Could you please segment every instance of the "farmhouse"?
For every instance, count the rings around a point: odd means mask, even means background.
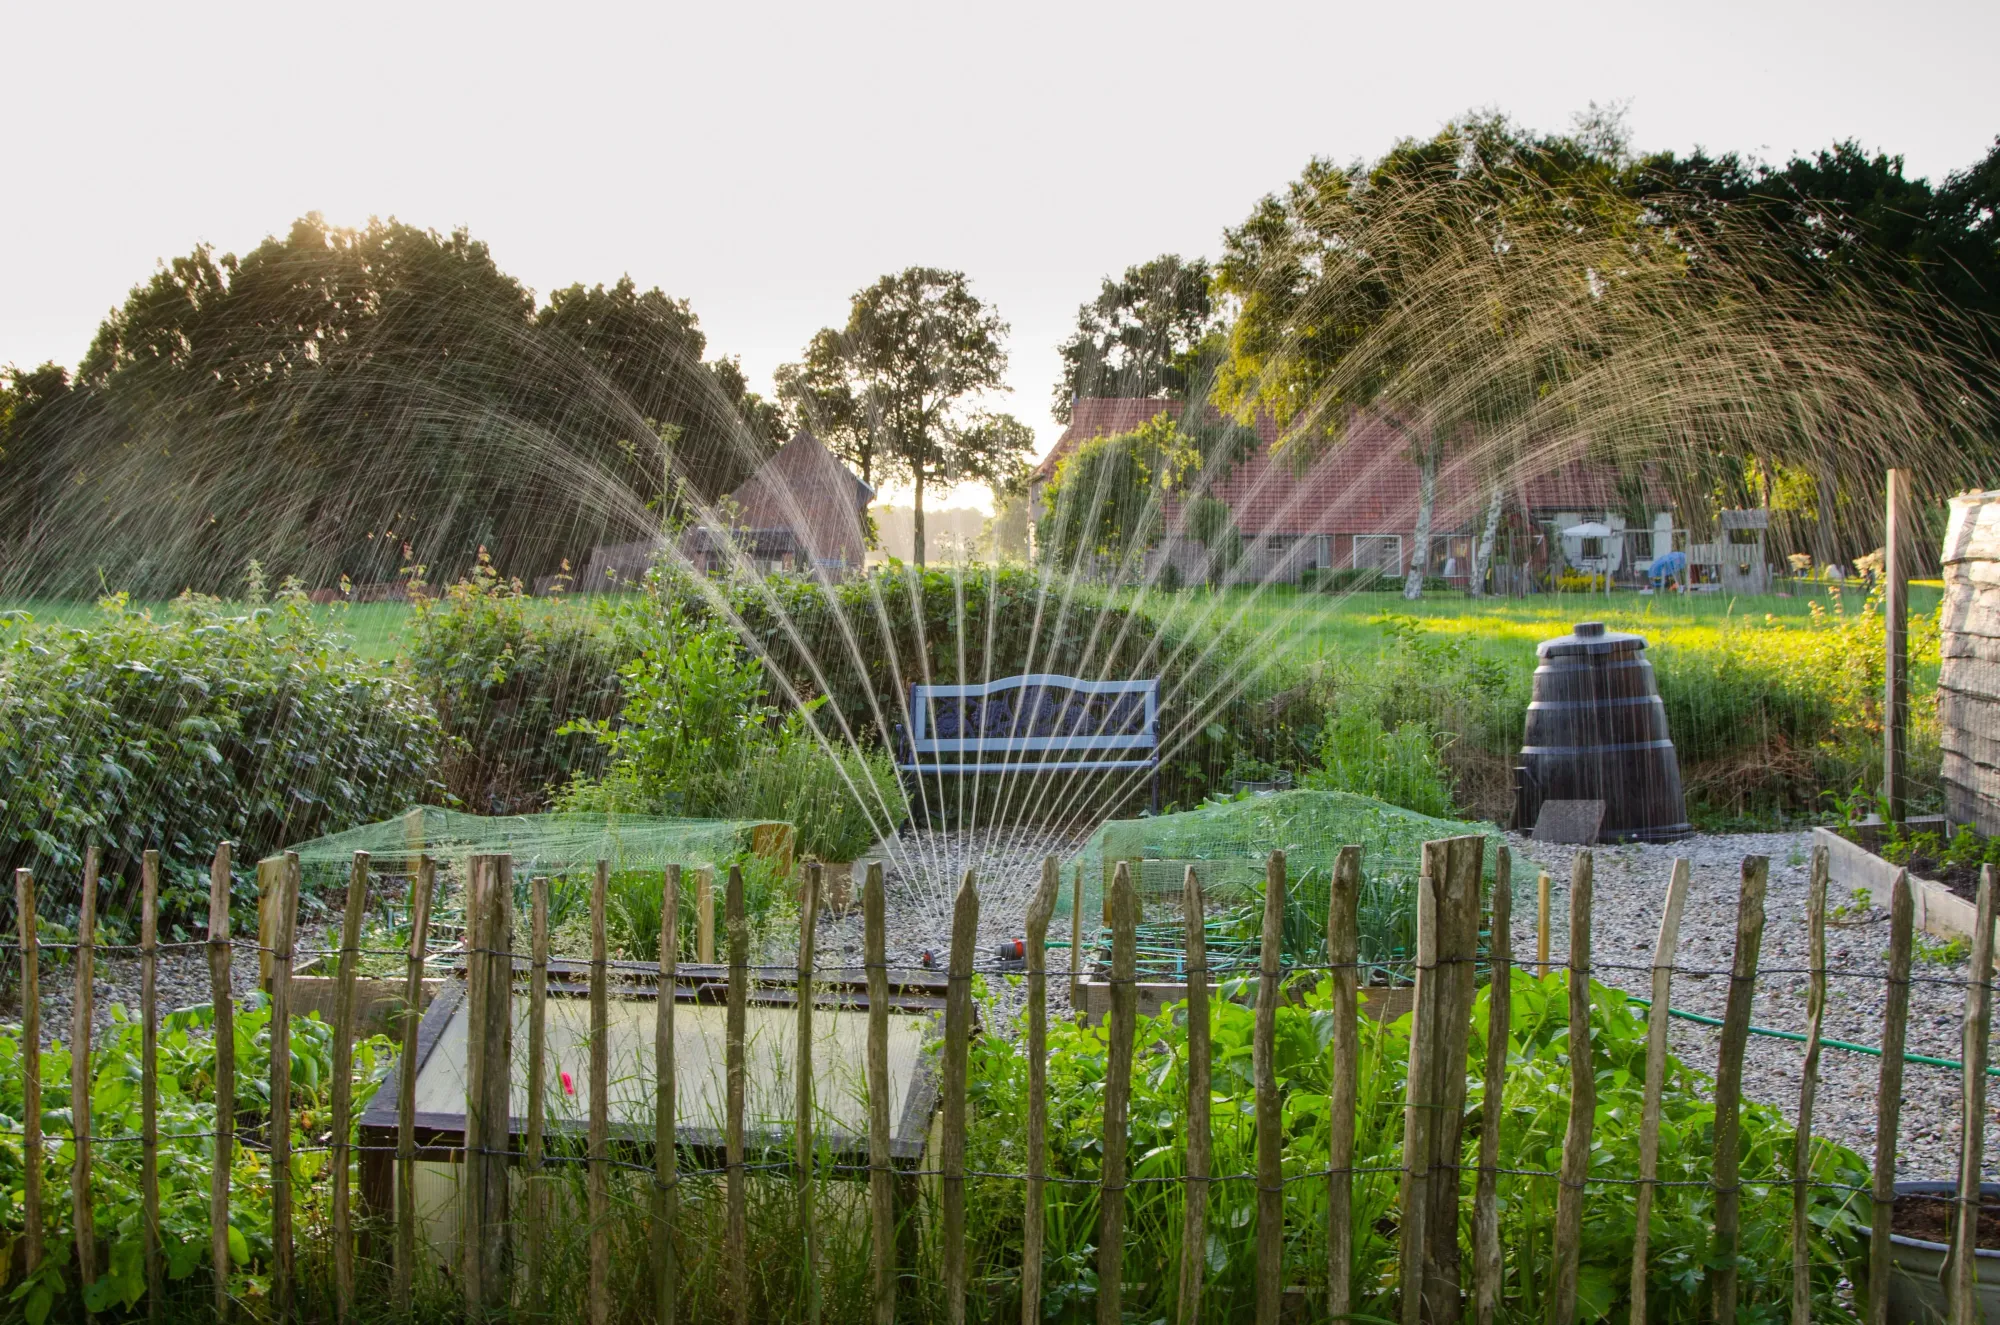
[[[1373,569],[1394,577],[1409,569],[1422,486],[1407,430],[1385,415],[1359,419],[1341,443],[1300,472],[1274,446],[1279,434],[1274,419],[1260,414],[1254,424],[1259,444],[1243,460],[1208,484],[1207,493],[1225,502],[1244,541],[1242,559],[1223,577],[1232,582],[1297,581],[1306,570]],[[1677,536],[1670,497],[1654,473],[1623,475],[1610,466],[1558,455],[1553,463],[1503,480],[1493,589],[1521,593],[1551,565],[1580,573],[1636,578],[1655,554],[1669,550]],[[1464,586],[1492,496],[1491,483],[1475,454],[1448,455],[1439,476],[1428,561],[1428,573]],[[1044,492],[1060,465],[1086,440],[1130,431],[1164,411],[1178,415],[1182,402],[1151,399],[1078,399],[1069,428],[1030,477],[1031,509],[1038,520],[1045,511]],[[1208,549],[1182,532],[1182,503],[1169,499],[1165,538],[1151,556],[1149,572],[1165,559],[1185,579],[1207,579]]]
[[[713,517],[682,532],[677,551],[692,569],[713,574],[739,564],[758,573],[813,569],[838,578],[861,568],[865,559],[864,520],[874,491],[844,466],[817,438],[803,428],[764,462],[746,482],[717,502]],[[579,583],[581,588],[598,589],[638,580],[658,557],[665,541],[655,538],[593,549]]]

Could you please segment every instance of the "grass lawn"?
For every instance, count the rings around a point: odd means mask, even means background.
[[[1160,612],[1213,611],[1218,621],[1234,620],[1247,635],[1274,643],[1296,662],[1351,660],[1373,654],[1384,638],[1380,619],[1391,615],[1414,618],[1431,630],[1466,639],[1479,653],[1509,667],[1532,668],[1537,643],[1569,632],[1578,621],[1603,620],[1611,629],[1643,634],[1651,647],[1712,651],[1768,631],[1786,634],[1811,628],[1813,606],[1832,611],[1833,597],[1825,591],[1800,596],[1696,594],[1643,595],[1627,592],[1474,599],[1457,592],[1431,593],[1412,603],[1397,591],[1327,595],[1279,587],[1183,592],[1175,606]],[[1942,587],[1934,582],[1912,585],[1909,607],[1913,621],[1936,615],[1942,596]],[[1936,665],[1914,668],[1913,685],[1925,689],[1935,684]],[[1844,611],[1863,611],[1864,595],[1856,588],[1843,594]]]

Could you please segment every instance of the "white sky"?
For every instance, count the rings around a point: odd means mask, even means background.
[[[161,259],[204,240],[240,253],[310,209],[349,225],[377,214],[443,230],[466,224],[509,272],[537,291],[631,276],[692,300],[714,353],[738,354],[757,389],[877,275],[917,263],[961,268],[1012,324],[1011,408],[1052,444],[1060,430],[1047,415],[1061,341],[1102,276],[1165,251],[1214,255],[1221,232],[1316,153],[1365,158],[1472,107],[1498,107],[1531,126],[1558,129],[1589,102],[1624,101],[1640,149],[1706,147],[1778,159],[1847,137],[1906,156],[1912,174],[1935,177],[1975,161],[2000,131],[2000,6],[1989,0],[1905,0],[1901,3],[1436,4],[899,4],[69,5],[0,0],[0,124],[6,127],[8,185],[0,209],[0,364],[79,360],[101,316]],[[985,496],[939,493],[939,507]]]

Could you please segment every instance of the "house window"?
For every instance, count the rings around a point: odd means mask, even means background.
[[[1604,539],[1600,537],[1586,537],[1581,540],[1581,549],[1580,556],[1589,560],[1604,557]]]
[[[1400,574],[1402,559],[1401,536],[1393,534],[1360,534],[1353,536],[1351,565],[1357,569],[1372,569],[1387,574]]]

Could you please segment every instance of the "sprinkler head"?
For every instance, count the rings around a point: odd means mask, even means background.
[[[926,949],[919,953],[919,963],[922,968],[928,970],[935,970],[937,965],[936,957],[933,951]]]
[[[996,949],[996,956],[1003,961],[1017,961],[1025,959],[1025,940],[1021,938],[1016,938],[1001,942]]]

